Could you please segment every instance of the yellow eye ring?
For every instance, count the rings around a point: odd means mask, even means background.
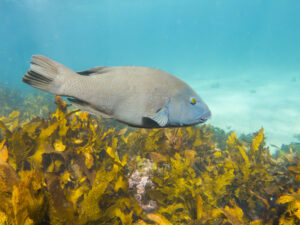
[[[190,104],[195,105],[196,103],[197,102],[195,97],[191,97],[190,100]]]

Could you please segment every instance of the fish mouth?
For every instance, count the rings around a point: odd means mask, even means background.
[[[206,112],[199,117],[199,122],[202,123],[206,122],[210,117],[211,119],[211,111],[208,111]]]

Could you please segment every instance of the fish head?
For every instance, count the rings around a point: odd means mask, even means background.
[[[211,116],[211,111],[203,100],[191,88],[187,88],[180,91],[173,96],[170,100],[168,105],[169,117],[168,126],[188,126],[203,123],[208,120]]]

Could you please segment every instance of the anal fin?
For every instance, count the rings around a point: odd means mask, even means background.
[[[113,117],[109,115],[98,110],[90,104],[89,103],[76,98],[67,98],[73,105],[77,107],[81,110],[92,114],[98,116],[100,116],[104,118],[111,118]]]

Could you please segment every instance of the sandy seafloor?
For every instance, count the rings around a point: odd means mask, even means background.
[[[277,72],[263,71],[251,71],[242,73],[229,75],[220,73],[210,73],[198,75],[194,75],[192,79],[186,80],[200,95],[209,106],[212,112],[212,118],[207,123],[214,125],[228,131],[234,130],[237,134],[246,133],[246,134],[258,131],[263,126],[267,144],[273,152],[276,148],[272,147],[273,144],[279,147],[283,144],[289,144],[292,142],[300,142],[295,135],[300,134],[300,73],[285,73],[273,74]]]

